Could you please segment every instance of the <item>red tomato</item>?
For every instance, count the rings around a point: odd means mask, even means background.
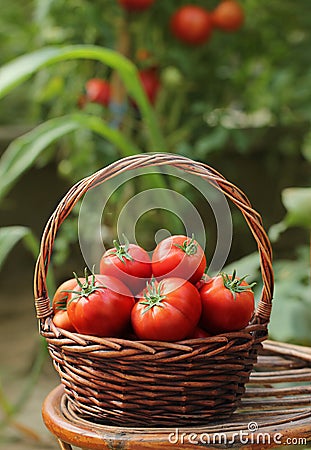
[[[114,247],[106,251],[102,257],[100,263],[100,273],[116,277],[129,287],[133,294],[136,294],[142,290],[146,285],[152,274],[151,261],[147,252],[141,247],[135,244],[131,244],[127,241],[124,245],[120,245],[117,241],[114,241]]]
[[[110,84],[106,80],[98,78],[94,78],[87,81],[86,86],[86,97],[88,101],[101,104],[107,107],[109,104],[111,96],[111,91]]]
[[[156,0],[118,0],[119,4],[124,8],[127,10],[132,11],[142,11],[149,8],[154,2]]]
[[[177,235],[175,236],[171,236],[165,239],[158,244],[153,253],[152,262],[152,271],[154,276],[160,279],[166,276],[170,276],[182,278],[189,281],[194,284],[200,280],[204,272],[206,265],[206,259],[202,248],[194,239],[194,237],[190,238],[182,235]]]
[[[189,339],[198,338],[202,338],[209,337],[212,335],[201,328],[197,326],[194,330],[189,337]]]
[[[146,340],[150,340],[167,341],[172,342],[184,339],[192,332],[198,323],[202,309],[200,297],[198,290],[189,282],[179,278],[166,278],[161,281],[152,280],[146,287],[132,311],[131,317],[132,325],[135,334],[139,339]]]
[[[205,273],[204,272],[200,280],[195,283],[196,288],[199,290],[200,290],[202,286],[203,288],[203,285],[211,278]]]
[[[76,331],[69,318],[68,315],[67,311],[64,310],[64,311],[59,310],[54,313],[53,320],[54,325],[59,328],[72,332],[74,332]]]
[[[202,302],[202,309],[201,324],[202,328],[211,333],[214,334],[239,330],[247,326],[254,312],[254,295],[252,290],[253,284],[250,285],[244,281],[244,277],[240,279],[235,277],[235,271],[231,277],[225,274],[219,275],[208,280],[200,290],[200,294]]]
[[[173,15],[171,19],[170,26],[172,32],[175,37],[186,43],[194,45],[199,45],[205,43],[210,37],[212,30],[212,20],[209,12],[199,6],[193,5],[186,5],[179,8]]]
[[[147,69],[139,71],[139,77],[142,84],[144,90],[151,104],[154,104],[156,100],[157,95],[160,88],[161,87],[160,80],[157,74],[156,69],[152,68]]]
[[[213,25],[218,28],[228,32],[235,31],[241,27],[244,21],[244,14],[243,10],[239,4],[234,0],[223,0],[215,9],[211,14],[212,20]]]
[[[135,302],[129,289],[120,281],[113,277],[102,275],[90,275],[83,284],[77,282],[69,298],[67,309],[69,318],[78,332],[83,334],[87,334],[102,337],[109,337],[120,336],[126,332],[130,323],[131,311]]]
[[[74,327],[69,319],[67,311],[67,306],[68,296],[70,295],[69,291],[73,289],[77,282],[76,277],[71,279],[67,280],[60,285],[57,289],[54,295],[52,302],[52,306],[54,314],[53,319],[54,324],[58,327],[70,331],[74,332],[75,328]],[[83,282],[85,278],[79,278],[79,280]]]

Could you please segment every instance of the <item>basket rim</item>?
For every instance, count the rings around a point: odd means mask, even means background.
[[[257,306],[251,323],[268,324],[270,319],[272,304],[274,281],[272,262],[272,250],[270,241],[264,229],[261,216],[252,206],[246,194],[217,171],[208,165],[177,154],[158,152],[153,152],[129,156],[118,160],[90,175],[82,179],[72,186],[60,201],[47,222],[42,235],[39,254],[36,263],[34,274],[34,295],[36,315],[40,322],[40,327],[42,331],[45,320],[53,316],[53,310],[50,304],[47,287],[47,275],[55,239],[57,232],[76,204],[87,191],[126,171],[148,167],[169,165],[181,170],[201,177],[221,192],[239,208],[256,242],[260,260],[260,266],[263,285],[259,302]]]

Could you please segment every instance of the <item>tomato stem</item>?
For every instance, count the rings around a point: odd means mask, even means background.
[[[66,290],[63,292],[69,292],[67,293],[76,294],[68,301],[67,305],[71,303],[74,300],[78,298],[87,297],[89,296],[97,290],[100,289],[106,288],[106,286],[102,285],[96,285],[96,279],[94,271],[94,265],[91,273],[91,277],[88,273],[88,269],[86,267],[84,272],[85,278],[85,282],[84,280],[83,284],[75,272],[73,272],[73,274],[75,278],[80,289],[81,290]]]
[[[245,280],[248,275],[242,276],[244,277],[238,278],[236,276],[236,270],[234,270],[232,276],[229,276],[229,275],[225,273],[221,273],[224,285],[227,289],[229,289],[235,300],[236,298],[236,294],[239,293],[247,291],[251,291],[252,293],[252,288],[257,284],[254,282],[250,284],[242,285],[242,282],[245,281]]]
[[[196,254],[198,249],[198,243],[196,242],[194,238],[194,234],[193,233],[191,239],[189,242],[188,238],[184,241],[182,245],[176,244],[172,244],[177,247],[186,253],[186,255],[190,256]]]
[[[126,264],[126,263],[125,259],[131,261],[133,261],[133,257],[128,253],[130,243],[126,236],[123,233],[124,244],[121,245],[117,240],[113,240],[113,244],[115,248],[114,254],[119,258],[122,263]]]
[[[149,282],[147,282],[145,290],[143,295],[145,300],[140,302],[140,303],[148,306],[144,309],[143,314],[155,306],[158,306],[163,307],[162,303],[161,302],[167,297],[161,293],[162,286],[161,281],[159,284],[154,278]]]

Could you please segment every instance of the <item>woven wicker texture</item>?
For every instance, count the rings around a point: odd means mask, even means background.
[[[261,217],[252,207],[246,195],[211,167],[180,156],[160,153],[138,155],[120,160],[82,180],[72,187],[59,204],[49,220],[42,236],[40,252],[37,262],[34,279],[35,305],[41,333],[46,338],[55,368],[59,373],[68,398],[72,406],[80,416],[117,425],[165,426],[169,424],[202,424],[214,417],[229,417],[237,407],[244,392],[244,386],[255,362],[258,348],[267,335],[267,326],[270,318],[273,287],[272,254],[270,244],[263,227]],[[46,284],[47,273],[57,231],[78,201],[90,189],[128,170],[164,165],[169,165],[202,178],[226,195],[241,211],[257,243],[260,260],[263,285],[260,299],[250,326],[240,331],[203,339],[189,340],[177,343],[133,341],[113,338],[100,338],[67,332],[56,328],[51,320],[53,316]]]
[[[179,428],[177,432],[175,427],[157,428],[116,427],[97,424],[81,418],[72,408],[62,389],[58,387],[48,395],[43,408],[43,418],[51,432],[65,441],[91,449],[125,448],[129,450],[140,450],[180,448],[187,450],[197,448],[241,448],[242,444],[244,449],[283,448],[300,444],[305,448],[306,442],[311,442],[311,348],[272,341],[265,341],[253,370],[240,406],[228,421],[222,420],[203,426],[187,426]]]

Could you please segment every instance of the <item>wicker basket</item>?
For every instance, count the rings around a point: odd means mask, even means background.
[[[46,339],[54,365],[59,374],[71,407],[80,417],[97,422],[120,426],[133,426],[137,427],[199,425],[229,417],[237,407],[244,392],[244,386],[256,361],[258,349],[267,336],[267,327],[270,317],[273,286],[273,279],[271,247],[263,227],[260,215],[253,210],[245,194],[208,166],[177,155],[159,153],[155,154],[143,154],[122,159],[82,180],[72,187],[59,204],[49,220],[42,236],[40,253],[37,261],[34,279],[35,305],[41,333]],[[133,169],[169,165],[202,178],[224,193],[241,211],[257,243],[260,259],[263,284],[260,300],[250,325],[241,331],[227,333],[208,338],[187,340],[178,343],[133,341],[119,338],[100,338],[73,333],[56,328],[52,321],[53,313],[47,291],[46,278],[56,233],[79,199],[89,190],[120,173]]]

